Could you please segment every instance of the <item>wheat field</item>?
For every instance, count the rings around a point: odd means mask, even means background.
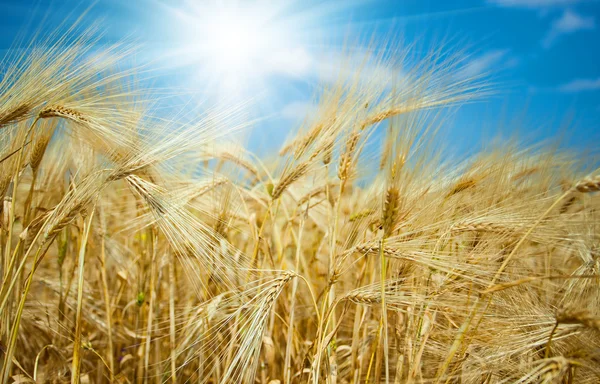
[[[307,383],[594,383],[600,382],[600,172],[586,169],[587,155],[542,144],[527,147],[511,140],[497,143],[466,159],[454,160],[441,156],[448,110],[486,96],[492,89],[483,79],[461,77],[462,62],[435,51],[411,67],[411,53],[360,58],[380,69],[375,77],[359,70],[329,85],[315,96],[319,107],[297,127],[289,127],[292,136],[278,151],[254,153],[235,138],[250,123],[240,120],[242,105],[214,106],[185,119],[161,115],[154,106],[158,97],[140,84],[135,70],[118,64],[133,51],[126,43],[91,52],[90,47],[97,37],[92,29],[53,37],[38,48],[34,42],[27,54],[16,52],[2,61],[0,88],[1,289],[0,294],[1,379],[3,383]],[[393,80],[384,74],[400,68],[406,76]]]

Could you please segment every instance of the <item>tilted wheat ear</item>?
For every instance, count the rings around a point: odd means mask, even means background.
[[[91,121],[81,113],[71,108],[56,105],[54,106],[48,106],[44,108],[39,112],[38,117],[43,119],[46,118],[58,117],[68,119],[73,121],[83,123],[87,123]]]
[[[587,193],[600,191],[600,175],[596,175],[598,176],[587,178],[582,180],[577,183],[576,184],[574,188],[578,191],[583,193]]]

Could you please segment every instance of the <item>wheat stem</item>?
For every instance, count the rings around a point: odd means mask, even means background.
[[[175,295],[176,287],[175,264],[176,261],[174,252],[170,252],[171,256],[171,259],[168,266],[169,280],[169,314],[170,358],[170,377],[173,384],[177,383],[176,368],[176,343],[175,316]]]
[[[104,228],[102,228],[100,238],[101,245],[100,260],[100,269],[103,293],[105,309],[106,313],[108,345],[108,363],[110,370],[110,381],[114,383],[114,366],[112,322],[112,311],[108,287],[108,282],[106,268],[106,249]]]
[[[84,219],[83,236],[80,247],[78,262],[78,280],[76,313],[75,332],[71,377],[71,384],[79,384],[80,380],[81,366],[81,345],[82,347],[81,337],[83,322],[82,316],[83,298],[84,273],[85,255],[89,235],[95,210],[95,204],[94,204],[88,218],[87,224]]]
[[[383,343],[384,353],[385,375],[386,384],[389,384],[389,358],[388,354],[389,352],[388,339],[388,335],[387,331],[388,327],[387,320],[387,310],[385,297],[386,297],[385,285],[386,273],[386,265],[387,263],[384,254],[384,245],[385,239],[382,237],[380,240],[379,248],[380,270],[380,276],[381,286],[380,291],[381,299],[382,321]]]
[[[147,324],[145,340],[145,345],[144,352],[145,350],[144,363],[144,383],[147,383],[149,375],[149,361],[152,337],[152,330],[154,309],[155,295],[156,266],[157,262],[156,259],[158,243],[158,235],[156,227],[153,227],[150,233],[152,240],[152,253],[151,260],[150,283],[149,291],[150,297],[149,303]]]
[[[7,383],[11,370],[19,329],[22,314],[24,309],[26,298],[33,280],[33,272],[28,278],[24,289],[21,295],[21,298],[14,318],[7,349],[6,348],[4,363],[0,376],[2,379],[2,383]],[[34,266],[38,259],[42,250],[42,245],[38,249],[34,258]],[[5,302],[4,300],[2,307],[3,307]]]
[[[298,279],[295,277],[292,287],[289,318],[288,325],[285,356],[284,363],[284,383],[289,384],[291,379],[291,357],[293,346],[293,338],[295,315],[296,293],[298,285]],[[302,240],[304,229],[304,224],[306,215],[308,212],[308,203],[307,205],[307,209],[305,214],[301,218],[298,235],[294,266],[294,272],[299,273],[301,251],[302,249]]]
[[[8,234],[4,253],[5,257],[9,255],[12,241],[13,226],[14,224],[17,199],[17,193],[19,181],[19,177],[23,160],[24,155],[24,150],[25,144],[34,127],[38,120],[37,117],[30,126],[25,135],[19,148],[21,149],[18,154],[13,182],[12,197],[11,204],[12,208],[9,212],[9,219],[7,228]],[[10,271],[6,270],[4,274],[8,274]],[[13,257],[16,257],[16,254],[13,254]],[[15,264],[12,261],[11,259],[11,264]]]

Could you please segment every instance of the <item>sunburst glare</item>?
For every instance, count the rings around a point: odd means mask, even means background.
[[[227,97],[251,97],[261,92],[267,91],[267,80],[273,76],[282,75],[290,79],[298,78],[307,75],[313,64],[309,46],[319,40],[319,28],[311,28],[312,19],[295,16],[289,11],[299,4],[287,3],[276,5],[266,2],[239,2],[202,4],[187,2],[177,7],[168,7],[173,26],[178,31],[179,39],[167,57],[175,57],[196,68],[195,74],[196,79],[208,84],[213,91]]]

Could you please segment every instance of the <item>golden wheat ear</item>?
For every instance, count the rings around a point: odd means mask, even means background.
[[[589,311],[582,309],[565,309],[557,312],[556,319],[557,323],[564,324],[576,324],[593,329],[600,332],[600,318],[591,314]]]
[[[3,77],[0,81],[0,129],[8,125],[35,117],[40,109],[49,104],[68,103],[80,98],[85,94],[94,94],[94,90],[112,88],[125,82],[128,76],[125,72],[109,75],[117,63],[132,52],[132,48],[124,44],[109,47],[100,54],[92,54],[92,48],[100,40],[95,25],[79,31],[76,25],[67,30],[59,30],[44,37],[39,37],[25,49],[12,51],[7,54],[8,59],[2,62]],[[107,76],[97,76],[104,73]]]
[[[31,107],[24,105],[20,105],[10,110],[5,111],[0,117],[0,128],[9,124],[17,122],[25,118],[31,110]]]
[[[588,178],[578,181],[574,187],[577,191],[584,193],[587,193],[600,191],[600,175],[597,176]]]

